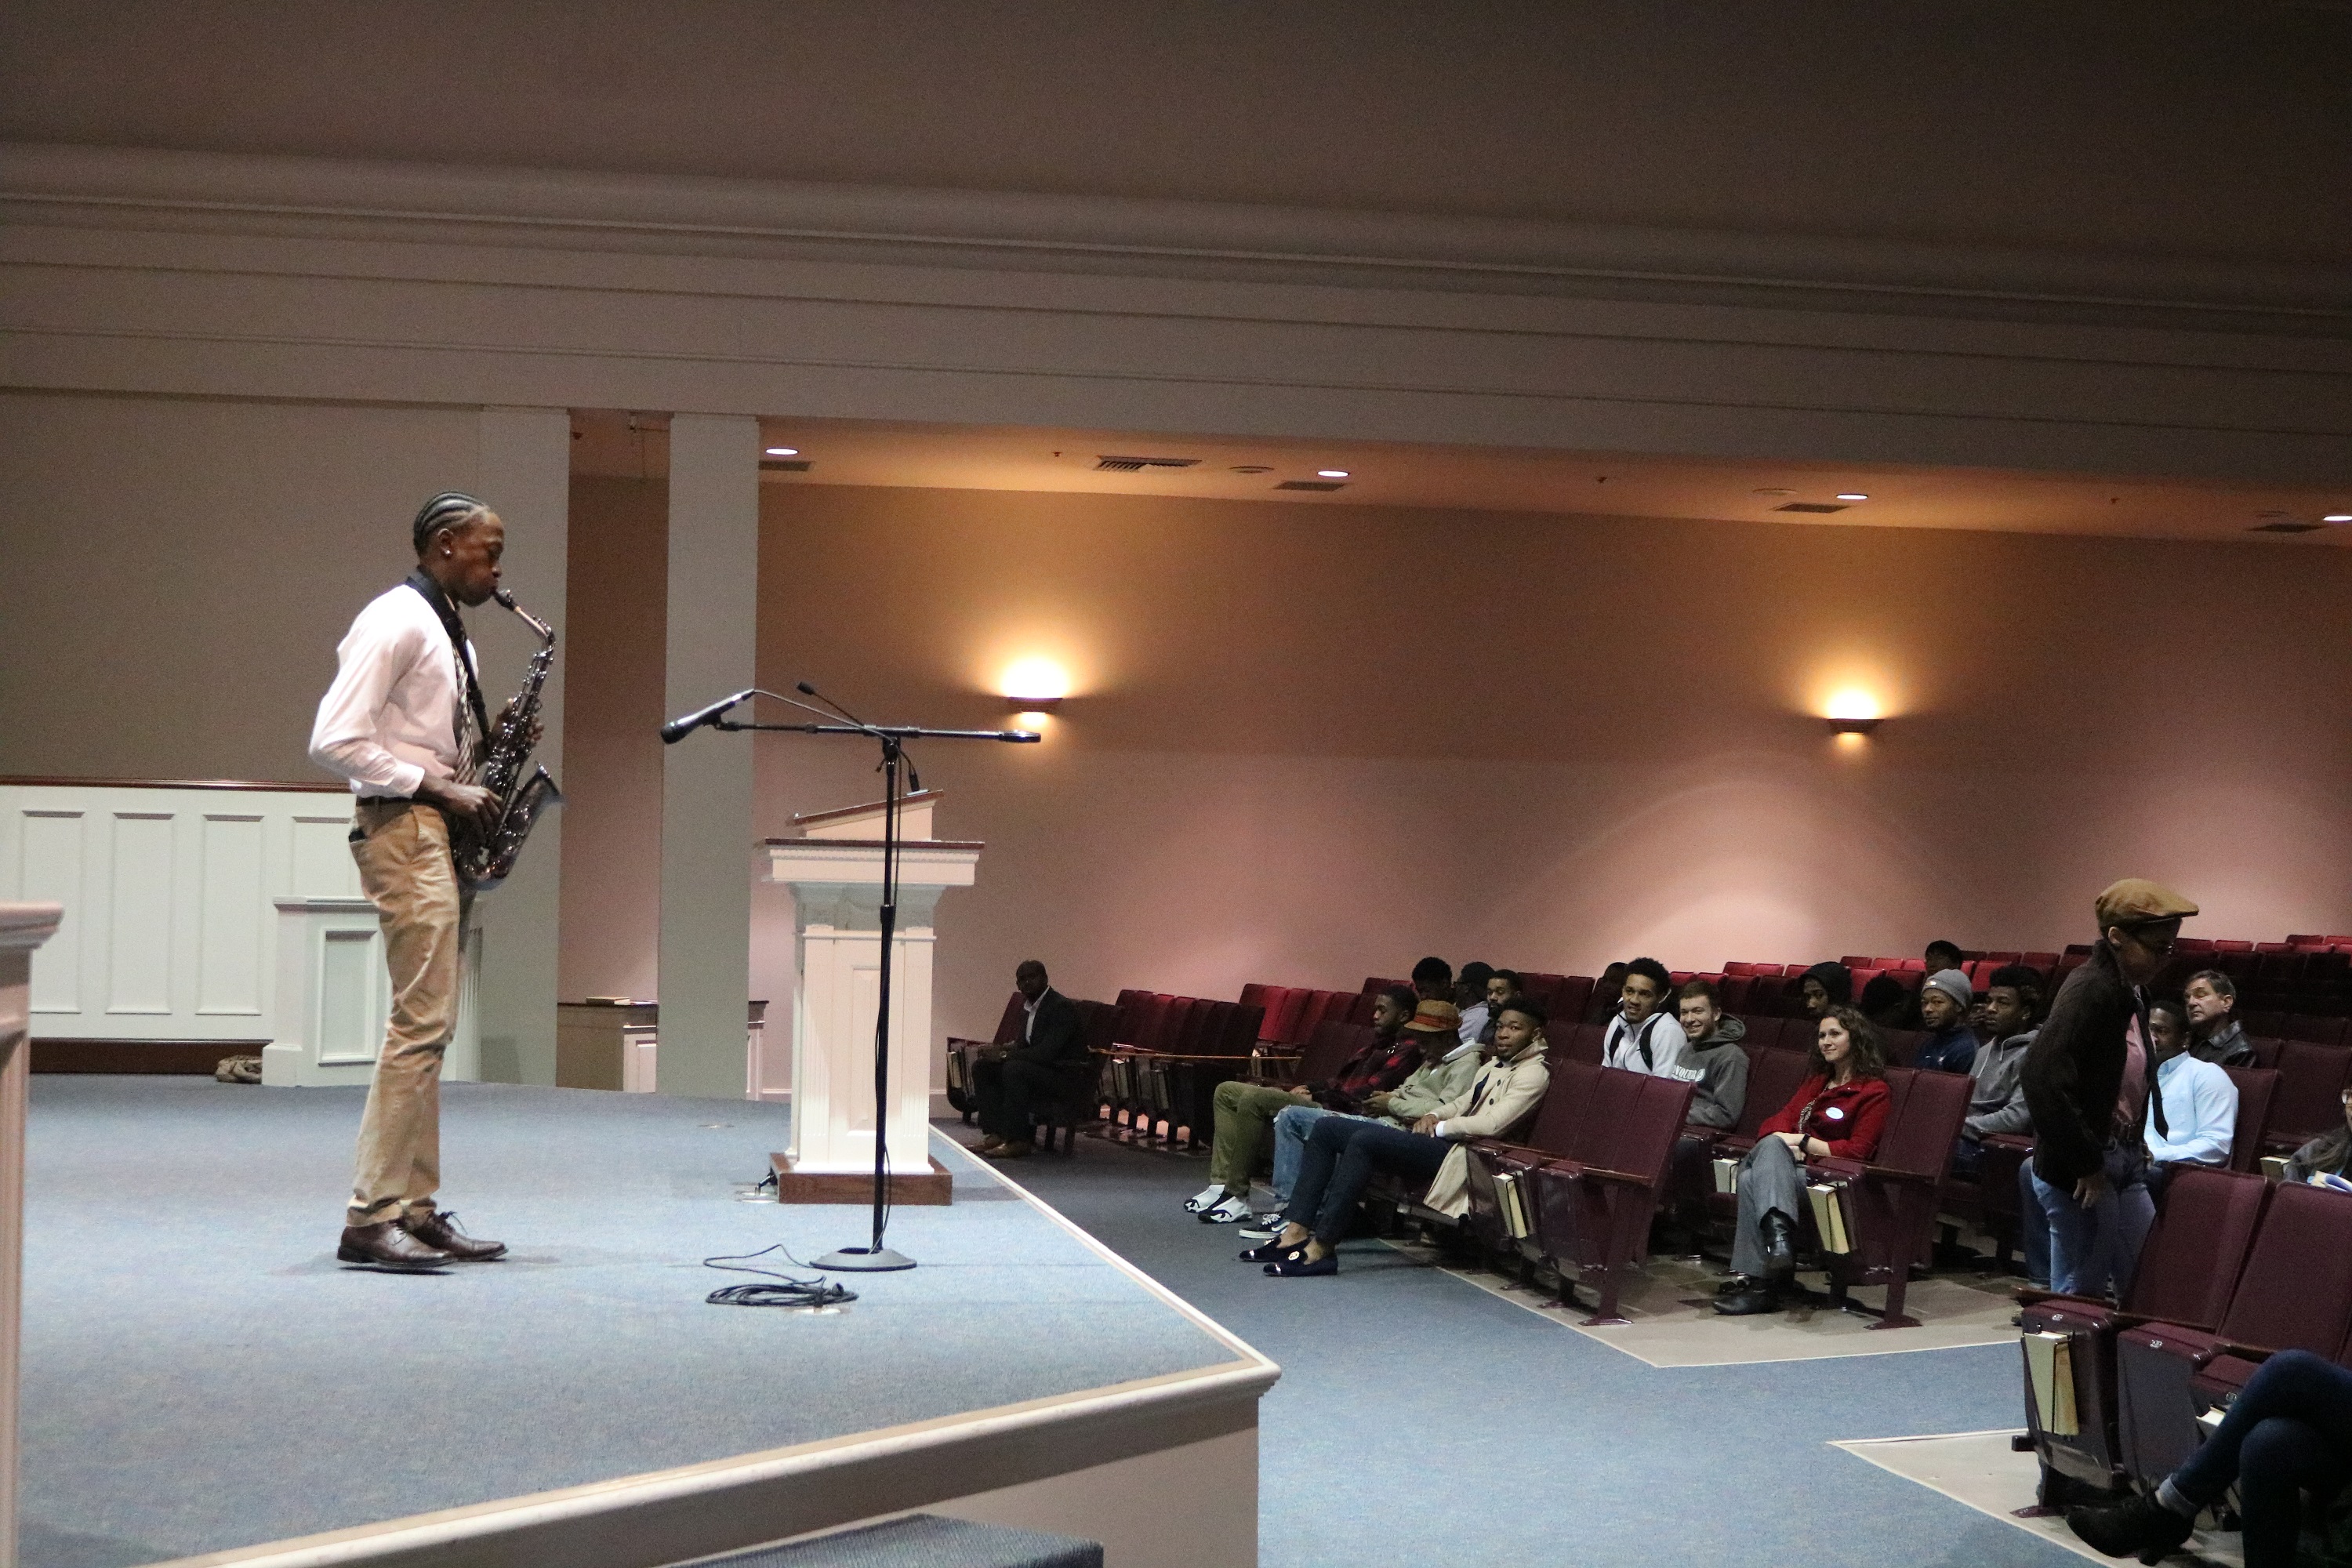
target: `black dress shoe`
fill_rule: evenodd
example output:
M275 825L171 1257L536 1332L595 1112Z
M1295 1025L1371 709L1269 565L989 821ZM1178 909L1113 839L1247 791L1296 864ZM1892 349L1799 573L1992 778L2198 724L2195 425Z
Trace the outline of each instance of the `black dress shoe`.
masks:
M1715 1293L1719 1296L1727 1296L1756 1289L1759 1283L1753 1277L1735 1273L1718 1285Z
M337 1250L337 1260L384 1271L416 1272L439 1268L451 1261L451 1256L421 1241L397 1222L387 1220L366 1226L344 1227Z
M2181 1547L2191 1533L2194 1521L2164 1506L2152 1496L2136 1496L2118 1505L2103 1507L2084 1506L2068 1509L2063 1518L2070 1530L2088 1545L2111 1558L2137 1555L2143 1563L2153 1564Z
M437 1211L422 1219L409 1219L405 1227L410 1235L427 1247L444 1253L456 1261L477 1262L496 1260L504 1257L508 1250L505 1243L470 1238L458 1230L456 1215L448 1211Z
M1782 1310L1783 1303L1780 1291L1768 1283L1751 1283L1748 1289L1717 1298L1712 1306L1718 1314L1729 1316L1761 1315Z
M1285 1246L1279 1243L1278 1237L1241 1251L1237 1256L1241 1261L1265 1263L1302 1258L1308 1244L1304 1241Z
M1767 1279L1786 1279L1795 1273L1794 1221L1777 1208L1767 1211L1759 1222Z

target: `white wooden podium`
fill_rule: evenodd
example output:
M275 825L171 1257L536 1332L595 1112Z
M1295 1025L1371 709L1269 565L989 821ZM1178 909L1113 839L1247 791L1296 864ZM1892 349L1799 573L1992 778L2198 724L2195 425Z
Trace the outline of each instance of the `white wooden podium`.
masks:
M25 1177L24 1156L29 1065L29 975L31 954L57 931L63 911L58 904L0 903L0 1568L14 1568L17 1561L17 1426Z
M883 806L877 803L793 818L801 837L768 840L766 880L790 885L795 900L795 991L793 1019L792 1148L772 1156L781 1202L863 1204L872 1201L876 1114L873 1060L878 999ZM887 1136L891 1202L942 1205L950 1202L950 1176L928 1152L935 910L946 889L973 885L982 844L931 838L932 814L940 791L908 795L901 803L898 921L895 937L888 1080Z

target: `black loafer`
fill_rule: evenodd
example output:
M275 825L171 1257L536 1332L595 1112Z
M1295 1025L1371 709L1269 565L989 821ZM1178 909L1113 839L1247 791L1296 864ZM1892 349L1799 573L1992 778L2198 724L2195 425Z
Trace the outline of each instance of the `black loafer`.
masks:
M1761 1286L1752 1286L1748 1289L1718 1298L1714 1303L1714 1310L1719 1314L1729 1316L1760 1315L1780 1312L1784 1305L1779 1291Z
M1339 1270L1336 1253L1328 1254L1319 1260L1307 1261L1302 1247L1295 1258L1265 1264L1264 1272L1271 1277L1292 1278L1335 1276Z
M2194 1521L2163 1506L2152 1497L2141 1495L2112 1507L2079 1506L2066 1510L2063 1520L2076 1537L2109 1557L2137 1556L2144 1563L2156 1563L2181 1547L2190 1536Z
M1267 1263L1287 1260L1303 1257L1307 1244L1303 1242L1284 1246L1274 1240L1241 1251L1238 1255L1239 1261Z

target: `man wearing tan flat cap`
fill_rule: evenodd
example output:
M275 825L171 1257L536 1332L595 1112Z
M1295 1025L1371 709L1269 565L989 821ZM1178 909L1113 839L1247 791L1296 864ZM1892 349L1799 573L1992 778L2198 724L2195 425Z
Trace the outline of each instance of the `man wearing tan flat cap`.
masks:
M2128 1057L2127 1030L2137 1017L2147 1039L2145 989L2170 957L2182 919L2198 914L2198 906L2173 889L2143 879L2125 879L2104 889L2094 903L2100 937L2090 959L2067 977L2024 1061L2021 1079L2037 1138L2030 1184L2049 1221L2052 1246L2050 1286L2063 1295L2122 1294L2136 1261L2126 1243L2116 1191L2137 1177L2145 1160L2137 1128L2118 1130L2116 1110ZM2149 1074L2149 1121L2160 1129L2167 1125L2161 1093Z

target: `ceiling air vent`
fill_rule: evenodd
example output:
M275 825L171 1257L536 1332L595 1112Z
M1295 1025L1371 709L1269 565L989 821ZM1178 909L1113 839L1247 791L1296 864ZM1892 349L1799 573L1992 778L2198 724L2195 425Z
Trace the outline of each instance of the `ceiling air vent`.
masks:
M2299 534L2321 531L2325 525L2314 522L2283 521L2258 524L2248 531L2284 534Z
M1830 514L1846 510L1844 504L1808 502L1789 502L1773 509L1777 511L1812 514Z
M1126 456L1099 456L1096 467L1097 471L1136 472L1148 468L1183 469L1195 466L1200 462L1199 458Z
M763 458L760 464L761 472L797 473L810 472L813 463L807 459L769 459Z
M1321 480L1286 480L1276 484L1274 488L1278 490L1324 492L1336 491L1345 487L1342 482Z

